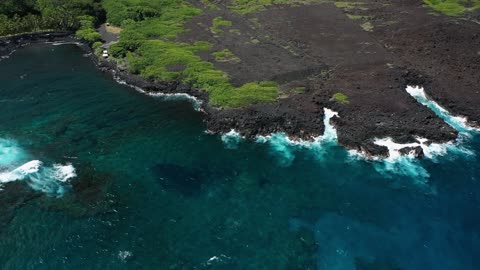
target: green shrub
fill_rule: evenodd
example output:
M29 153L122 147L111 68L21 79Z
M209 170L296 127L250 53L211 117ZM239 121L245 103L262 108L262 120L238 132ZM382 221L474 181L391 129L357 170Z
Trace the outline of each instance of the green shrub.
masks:
M127 48L126 50L122 43L114 43L116 44L112 44L109 49L110 55L116 58L122 58L126 57L127 53Z
M480 0L472 0L468 1L462 0L423 0L427 5L438 11L450 16L459 16L463 15L467 11L472 11L480 8Z
M102 42L98 41L96 43L95 41L92 45L92 49L96 50L96 49L100 48L103 44Z
M82 29L77 31L76 33L76 37L84 40L90 43L93 43L97 41L101 40L101 35L93 29L89 28L87 29Z
M230 27L232 26L232 22L227 20L225 20L221 17L215 17L212 22L212 26L210 29L212 33L217 34L224 32L222 28L226 27Z
M224 50L212 53L212 54L217 62L240 62L241 60L232 52L228 49L224 49Z
M348 96L342 93L335 93L333 96L333 100L342 104L349 104L350 102Z

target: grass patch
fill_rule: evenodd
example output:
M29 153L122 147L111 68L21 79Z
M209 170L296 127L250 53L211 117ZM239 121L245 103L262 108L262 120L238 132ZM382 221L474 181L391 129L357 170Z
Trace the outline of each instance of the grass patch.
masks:
M238 35L241 35L241 31L237 29L230 29L229 32L230 33Z
M296 87L293 89L295 93L300 94L301 94L305 93L306 89L306 87L302 87L304 86L300 87Z
M227 28L232 26L232 22L224 19L221 17L217 17L213 19L212 23L212 27L210 28L211 32L215 34L219 34L223 32L225 27L226 28Z
M211 1L213 0L201 0L201 3L207 8L213 10L219 10L219 8L216 4Z
M258 18L250 18L249 20L252 24L252 28L255 30L260 28L261 27L261 23L260 23Z
M374 27L372 23L370 22L366 22L360 25L362 29L368 32L372 32Z
M337 1L334 3L336 7L341 8L347 11L356 10L367 10L369 9L363 6L365 4L362 2L355 2L341 1Z
M349 104L350 102L348 96L342 93L335 93L332 98L335 101L342 104Z
M179 80L190 84L209 93L210 103L215 106L222 107L240 107L249 105L255 103L274 102L278 94L278 85L273 82L256 82L248 83L240 87L235 87L231 85L228 75L222 71L215 69L212 63L203 61L194 53L204 50L208 50L211 48L210 44L203 42L198 42L194 45L157 40L146 41L135 53L128 53L127 58L130 64L129 70L151 80ZM167 66L183 64L186 68L182 71L169 71ZM227 58L229 54L222 51L220 54Z
M246 14L260 11L265 10L269 6L276 4L299 5L325 3L330 1L327 0L232 0L228 8L235 12L242 14Z
M346 15L350 18L348 19L355 20L368 20L372 18L369 16L356 15L352 14L348 14Z
M241 61L239 57L238 57L232 52L228 49L224 49L224 50L212 53L212 54L217 62L228 62L237 63Z
M480 8L480 0L423 0L427 5L437 11L445 14L449 16L461 16L466 13L464 12L473 11Z

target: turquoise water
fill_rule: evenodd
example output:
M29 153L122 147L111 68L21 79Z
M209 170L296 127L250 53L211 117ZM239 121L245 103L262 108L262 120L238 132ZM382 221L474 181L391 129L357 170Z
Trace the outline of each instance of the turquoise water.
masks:
M333 135L314 144L295 145L280 134L250 142L232 136L228 138L206 134L201 112L196 111L190 101L154 98L117 83L99 72L75 45L37 45L22 49L0 63L0 181L4 181L0 195L0 269L326 269L330 270L401 269L480 269L480 166L477 156L480 151L480 138L473 131L464 136L461 145L454 145L434 158L420 161L405 159L386 161L366 161L336 145Z

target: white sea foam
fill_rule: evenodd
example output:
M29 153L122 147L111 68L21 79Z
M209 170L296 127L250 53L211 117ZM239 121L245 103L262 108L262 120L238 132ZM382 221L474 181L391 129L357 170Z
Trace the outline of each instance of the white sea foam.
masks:
M55 164L51 167L44 166L42 162L38 160L32 160L11 171L0 172L0 183L7 183L15 181L24 181L34 190L46 193L50 195L59 197L63 195L68 187L68 181L77 176L74 167L70 164L63 165L59 164Z
M16 52L16 50L12 50L11 52L6 55L0 57L0 62L5 59L11 58L10 57L11 55Z
M453 141L445 143L430 143L428 139L417 137L415 143L401 144L395 142L390 138L375 139L374 143L388 148L389 155L387 158L369 157L354 150L349 151L352 157L364 159L368 159L374 162L375 169L383 175L388 177L393 174L406 175L417 179L424 182L430 175L426 169L422 166L420 161L414 155L413 150L407 155L401 155L400 150L407 147L421 147L426 158L436 163L439 157L448 156L454 157L465 156L474 156L473 152L462 145L473 133L479 130L469 125L466 118L452 115L437 103L427 98L423 88L412 86L407 86L406 91L420 103L430 109L439 117L452 127L459 131L460 135L457 141Z
M43 164L42 162L37 160L33 160L33 161L28 162L13 170L0 173L0 183L6 183L15 181L22 180L27 176L31 174L36 173L40 170L40 168Z
M375 169L380 173L386 177L391 177L394 175L400 175L409 176L416 179L420 182L425 183L430 176L427 170L422 165L420 160L416 158L413 150L405 156L399 151L403 148L413 148L420 147L423 151L425 157L433 162L438 162L439 157L444 157L448 155L452 158L473 156L474 152L462 146L460 141L443 143L429 143L428 139L417 137L417 142L413 143L402 144L394 142L392 138L375 139L374 143L388 148L388 157L384 158L376 157L372 157L354 150L348 150L351 158L372 161Z
M5 166L7 166L18 161L23 159L26 157L26 153L22 150L14 140L12 140L0 138L0 169Z
M325 127L323 136L313 137L311 141L299 139L291 139L284 133L275 133L268 136L256 136L256 143L268 143L270 146L273 153L278 159L281 165L289 166L294 161L295 157L295 151L303 148L313 150L318 155L323 155L327 145L335 145L337 142L337 132L335 128L331 123L331 119L336 115L338 118L338 113L324 107L324 123Z
M222 141L227 149L237 149L240 142L244 139L238 132L233 129L230 132L226 133L221 136Z
M54 46L70 45L76 45L78 46L82 44L83 43L77 42L73 42L74 41L70 42L45 42L46 44L50 44Z
M119 251L118 255L119 259L123 262L127 262L133 255L132 252L128 251Z
M143 89L137 86L129 84L123 80L116 76L114 76L115 81L120 84L125 85L134 89L142 93L153 97L157 97L162 98L165 100L187 100L191 102L195 110L200 111L202 110L202 101L195 97L185 93L164 93L158 92L154 93L146 91Z
M406 91L420 103L425 106L432 110L435 114L441 118L447 123L460 132L467 133L473 131L478 131L480 130L469 125L466 117L454 116L449 112L433 100L428 99L424 90L422 87L414 86L407 86Z
M62 196L69 187L69 181L76 176L75 168L70 164L54 164L51 166L45 166L44 163L38 160L32 160L27 162L22 165L18 166L21 161L26 159L29 156L12 140L0 139L0 187L4 184L16 181L25 181L32 189L46 193L52 196Z

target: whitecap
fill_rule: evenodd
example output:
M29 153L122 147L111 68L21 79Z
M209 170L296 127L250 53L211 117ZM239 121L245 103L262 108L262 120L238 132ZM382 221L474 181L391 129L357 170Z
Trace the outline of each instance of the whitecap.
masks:
M33 160L25 162L29 156L23 149L19 147L17 143L13 140L4 139L0 138L0 186L4 184L16 181L24 181L34 190L46 193L49 195L58 197L63 195L66 192L70 185L70 180L76 177L76 171L72 164L54 164L51 166L45 166L43 162L39 160Z
M53 196L60 197L66 192L69 187L69 181L77 176L75 169L72 164L55 164L51 167L44 166L43 162L36 160L32 160L13 170L0 173L0 183L7 183L15 181L24 181L33 189L47 194Z
M128 261L129 259L133 257L133 253L129 251L119 251L118 256L121 261L124 262Z
M40 170L40 168L43 164L42 162L37 160L33 160L33 161L28 162L15 169L14 170L0 173L0 183L7 183L19 180L22 180L27 176L31 174L36 173Z

